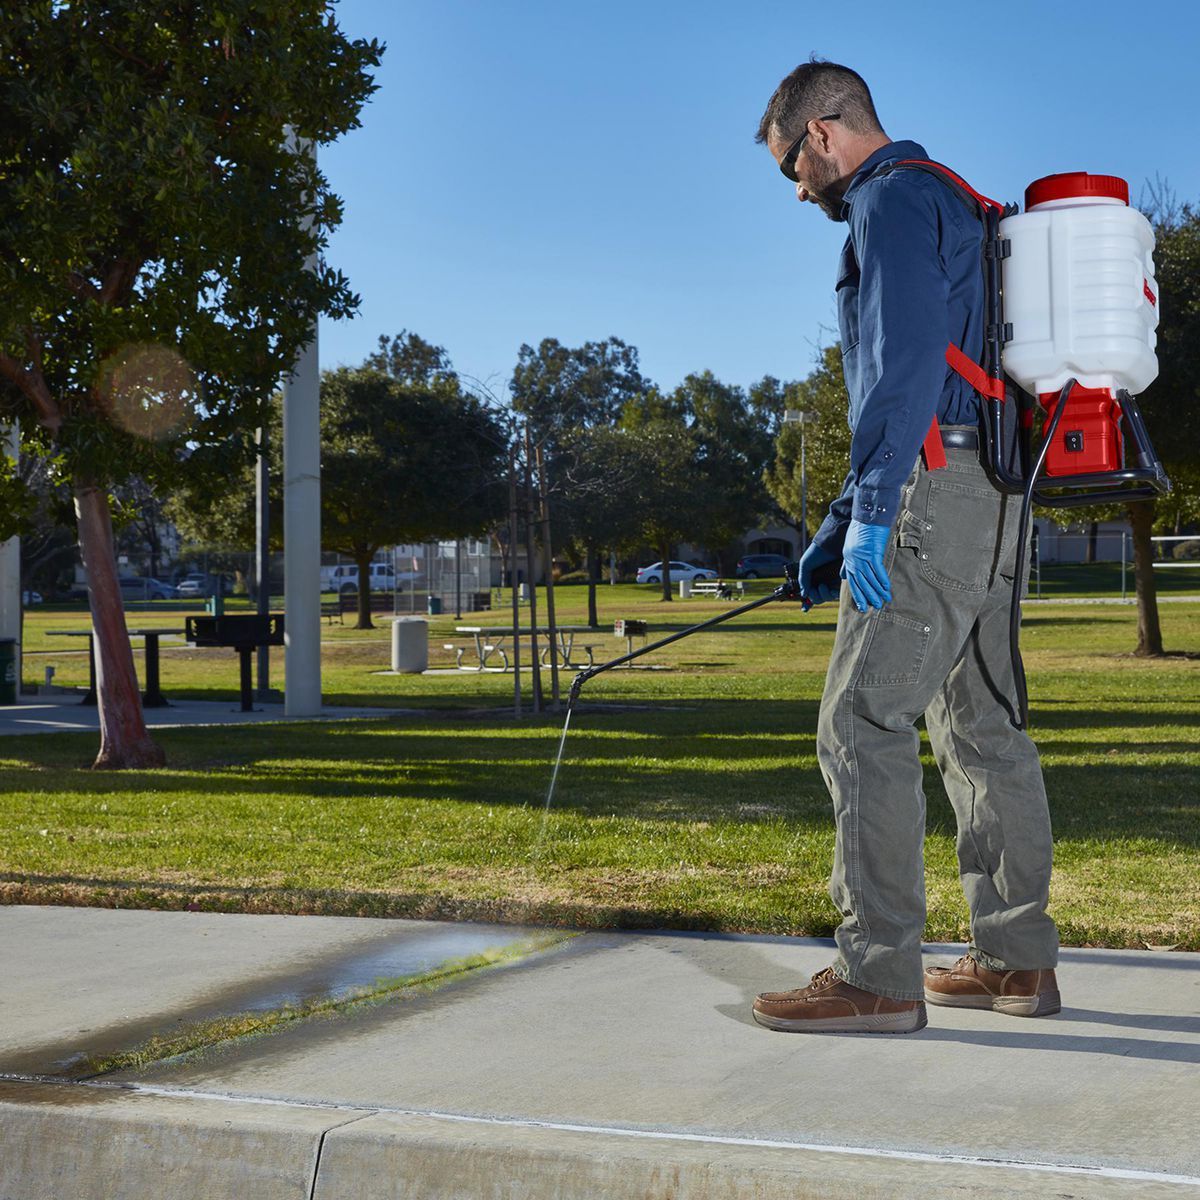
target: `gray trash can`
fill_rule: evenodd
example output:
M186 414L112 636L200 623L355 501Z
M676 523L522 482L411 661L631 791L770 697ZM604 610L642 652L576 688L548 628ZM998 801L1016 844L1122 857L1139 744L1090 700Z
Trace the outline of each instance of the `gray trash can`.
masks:
M443 608L441 597L432 595L427 598L427 614L433 616L441 615Z
M18 701L17 657L17 640L3 637L0 641L0 705L15 705Z
M409 616L394 620L392 626L392 671L400 673L421 673L428 668L428 624L424 618Z

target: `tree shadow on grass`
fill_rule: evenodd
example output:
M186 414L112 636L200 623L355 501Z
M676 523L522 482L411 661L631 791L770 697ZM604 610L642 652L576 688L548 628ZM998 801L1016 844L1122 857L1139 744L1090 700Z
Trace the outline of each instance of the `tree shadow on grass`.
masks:
M312 725L243 726L163 731L172 767L153 776L155 797L209 795L327 801L330 806L376 802L382 797L507 807L544 805L560 727L554 719L530 721L422 717L383 722ZM721 821L742 824L781 820L799 831L832 828L829 800L813 758L817 701L698 702L668 711L591 711L581 715L569 734L551 816L610 816L672 822ZM1147 839L1188 847L1200 845L1200 771L1188 765L1101 762L1045 765L1044 769L1058 840ZM58 778L36 768L47 737L13 739L0 750L15 750L34 765L26 782L10 771L10 787L47 796L111 796L130 792L132 775L71 770ZM954 819L938 774L926 756L924 775L930 832L954 836ZM1102 746L1075 742L1053 746L1080 754L1102 754Z

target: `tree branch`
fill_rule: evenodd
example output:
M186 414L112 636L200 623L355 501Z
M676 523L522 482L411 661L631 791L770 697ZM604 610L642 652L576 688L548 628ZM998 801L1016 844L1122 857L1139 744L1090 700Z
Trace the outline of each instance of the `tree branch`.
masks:
M78 271L72 271L68 273L67 280L68 285L74 294L80 298L99 299L100 292L93 283Z
M97 298L100 303L110 306L129 289L141 265L127 258L113 260L107 271Z
M51 394L41 369L41 344L35 335L30 332L26 336L34 366L26 368L10 356L0 352L0 376L6 378L20 390L33 405L38 415L39 424L56 434L61 427L63 418L60 408Z

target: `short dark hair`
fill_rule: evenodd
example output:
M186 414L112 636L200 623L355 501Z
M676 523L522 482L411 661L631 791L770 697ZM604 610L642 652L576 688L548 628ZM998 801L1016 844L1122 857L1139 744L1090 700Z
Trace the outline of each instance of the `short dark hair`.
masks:
M808 121L826 114L839 113L841 121L849 131L862 134L883 132L869 89L860 75L848 67L814 57L800 65L782 80L769 102L758 127L756 141L764 144L773 130L782 141L792 141L801 136Z

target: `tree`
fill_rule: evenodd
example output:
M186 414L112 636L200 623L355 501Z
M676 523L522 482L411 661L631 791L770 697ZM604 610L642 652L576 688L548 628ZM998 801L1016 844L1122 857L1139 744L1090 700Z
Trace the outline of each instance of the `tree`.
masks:
M699 456L696 434L678 417L665 413L640 422L631 431L630 445L633 452L634 475L629 498L638 514L638 526L641 536L658 550L662 564L662 600L671 602L670 561L675 542L697 535L693 509L705 486L696 469Z
M553 454L556 442L577 429L616 425L627 403L647 392L649 385L640 372L637 349L612 336L603 342L589 342L578 348L565 347L555 339L544 339L536 349L522 344L510 384L514 409L529 418L533 438Z
M569 505L571 534L581 551L588 575L588 625L595 627L598 623L596 591L600 549L620 550L638 539L641 529L636 498L639 468L643 465L634 433L618 427L598 426L581 430L568 442L562 489Z
M1200 468L1200 210L1189 205L1177 206L1164 185L1153 190L1148 208L1157 239L1155 258L1162 307L1157 344L1159 375L1139 400L1152 441L1176 489L1172 497L1129 504L1128 510L1133 532L1138 619L1138 638L1134 653L1142 657L1164 653L1153 571L1152 531L1160 508L1166 509L1173 524L1196 512L1195 482Z
M691 507L692 539L708 546L723 546L760 521L771 503L762 478L772 456L772 434L741 388L721 382L709 371L687 376L672 395L673 407L684 415L696 444L696 461L692 469L697 485Z
M324 372L321 390L322 471L322 544L350 556L358 566L358 628L371 628L369 596L370 564L379 548L400 543L484 534L504 514L506 438L497 420L478 399L464 392L452 372L428 376L424 383L365 367Z
M146 733L118 586L109 498L111 486L135 474L154 484L168 476L184 445L201 446L259 425L267 398L310 337L317 316L347 316L358 303L343 275L327 267L305 268L340 220L341 207L304 144L325 145L356 125L383 47L342 35L326 0L205 0L176 6L128 0L15 0L5 6L0 36L0 270L6 302L0 312L0 420L20 420L23 440L61 457L72 483L96 640L101 740L96 767L148 766L162 761L161 751Z
M819 525L830 505L841 493L849 467L851 435L848 423L848 398L842 372L840 345L834 344L820 351L817 367L803 380L784 385L785 408L815 413L818 420L804 431L807 489L807 507L810 525ZM801 430L799 424L779 424L775 442L775 457L764 476L765 486L778 505L799 525L801 510Z

